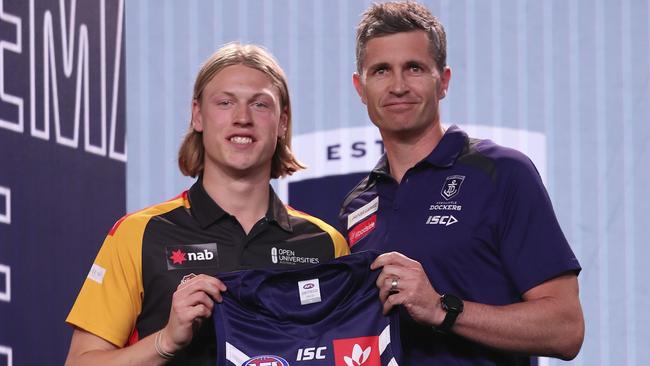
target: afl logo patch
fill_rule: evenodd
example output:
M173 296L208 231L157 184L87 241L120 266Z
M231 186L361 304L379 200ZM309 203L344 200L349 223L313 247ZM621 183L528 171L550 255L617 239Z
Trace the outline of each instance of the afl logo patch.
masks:
M453 175L447 177L441 191L441 195L445 200L449 200L454 197L459 193L461 186L466 176L458 175Z
M264 355L260 356L257 356L250 359L243 363L241 366L289 366L289 364L286 360L281 357L273 355Z

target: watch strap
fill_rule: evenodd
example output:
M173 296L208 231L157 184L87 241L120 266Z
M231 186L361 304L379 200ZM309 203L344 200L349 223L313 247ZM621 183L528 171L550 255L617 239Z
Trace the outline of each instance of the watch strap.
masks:
M459 314L463 312L464 305L461 299L454 295L446 294L442 295L440 299L442 307L446 312L445 318L441 324L433 327L434 330L441 333L447 333L451 328L455 322Z

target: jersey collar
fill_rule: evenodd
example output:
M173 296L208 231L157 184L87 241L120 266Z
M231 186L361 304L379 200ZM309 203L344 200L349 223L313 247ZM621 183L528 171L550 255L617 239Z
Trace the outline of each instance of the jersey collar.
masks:
M198 222L200 226L204 229L226 216L230 216L227 212L222 209L208 194L205 190L202 183L202 176L189 189L188 195L192 215ZM265 216L269 222L274 222L283 229L290 232L292 231L287 210L284 204L275 193L272 187L270 187L269 206Z

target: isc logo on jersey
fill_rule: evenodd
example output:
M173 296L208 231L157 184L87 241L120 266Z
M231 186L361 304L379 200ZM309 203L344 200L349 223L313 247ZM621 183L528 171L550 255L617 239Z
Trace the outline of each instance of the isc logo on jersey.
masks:
M260 356L256 356L244 362L241 366L289 366L289 364L286 360L281 357L273 355L264 355Z
M319 360L326 359L325 351L326 352L328 348L323 346L321 347L312 347L300 348L297 353L296 361L309 361L314 359Z
M367 336L369 337L364 337L341 339L337 339L333 341L334 354L335 360L335 366L381 366L381 362L379 350L379 336Z

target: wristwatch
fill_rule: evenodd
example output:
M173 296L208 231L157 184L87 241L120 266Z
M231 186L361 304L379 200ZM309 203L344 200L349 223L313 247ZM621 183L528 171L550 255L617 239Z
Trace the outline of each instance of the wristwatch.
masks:
M464 304L462 300L458 297L454 295L448 294L443 294L440 299L442 308L446 311L446 315L442 323L438 326L433 327L435 331L443 333L447 333L452 326L455 322L459 314L463 312Z

